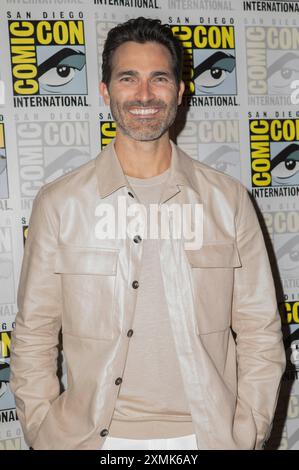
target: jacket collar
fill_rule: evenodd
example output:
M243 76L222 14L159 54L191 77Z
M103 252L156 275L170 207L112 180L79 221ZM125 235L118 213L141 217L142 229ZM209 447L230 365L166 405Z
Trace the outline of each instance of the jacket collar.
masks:
M113 139L101 152L96 159L96 170L99 194L101 198L104 198L120 188L125 186L129 187L128 179L127 180L117 156L114 145L115 139ZM181 185L189 187L198 193L194 179L194 170L193 159L186 154L175 144L170 140L172 151L172 156L170 166L170 173L168 183L163 192L163 202L164 202L177 193L180 192L179 186Z

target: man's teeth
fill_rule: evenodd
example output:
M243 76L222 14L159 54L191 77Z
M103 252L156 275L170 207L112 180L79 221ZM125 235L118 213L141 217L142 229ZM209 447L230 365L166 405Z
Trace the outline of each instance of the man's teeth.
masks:
M131 110L129 111L133 114L139 115L143 115L154 114L158 112L158 109L150 108L142 108L138 109Z

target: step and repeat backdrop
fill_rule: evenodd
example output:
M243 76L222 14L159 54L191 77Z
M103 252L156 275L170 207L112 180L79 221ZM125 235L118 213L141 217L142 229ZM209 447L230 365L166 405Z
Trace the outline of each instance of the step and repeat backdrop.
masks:
M158 18L171 25L173 32L181 41L184 48L184 78L186 85L185 97L172 133L173 139L192 157L240 180L252 195L266 238L274 274L282 321L287 362L272 433L268 448L299 450L299 201L299 1L189 0L14 0L1 0L0 7L0 450L27 449L15 408L14 398L9 388L11 335L17 310L17 290L24 245L33 201L40 187L95 157L115 135L116 129L109 109L104 106L98 87L101 77L101 53L108 29L130 18L140 16ZM66 365L63 360L62 381L66 386Z

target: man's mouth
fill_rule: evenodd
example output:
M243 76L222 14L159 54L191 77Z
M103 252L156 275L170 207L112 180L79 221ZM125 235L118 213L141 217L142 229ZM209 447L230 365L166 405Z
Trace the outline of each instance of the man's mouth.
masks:
M158 113L160 109L158 108L146 108L142 107L144 108L137 108L129 109L129 112L134 115L144 117L150 117Z

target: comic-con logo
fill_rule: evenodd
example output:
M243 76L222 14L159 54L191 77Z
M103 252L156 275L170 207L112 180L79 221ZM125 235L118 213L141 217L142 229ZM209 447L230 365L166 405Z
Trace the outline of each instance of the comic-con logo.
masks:
M184 50L184 56L183 79L186 85L186 94L199 96L228 95L237 95L236 65L235 44L235 34L233 25L176 25L172 27L173 34L182 42Z
M280 309L283 320L283 324L299 324L299 300L293 300L298 298L299 272L299 214L297 209L292 210L286 210L270 211L263 212L263 215L267 230L267 234L271 239L272 245L275 251L276 263L279 270L280 280L283 290L283 299L280 300Z
M114 121L106 121L100 120L100 139L101 149L102 149L110 143L112 139L116 138L116 125Z
M257 188L290 186L299 186L299 119L253 119L249 121L252 186Z
M299 283L299 233L293 234L276 235L273 239L273 245L275 249L277 263L283 288L286 296L291 289L293 293L296 288L295 285Z
M11 331L0 331L0 357L1 361L6 360L10 357L10 353L11 335Z
M53 20L33 21L19 21L9 20L9 29L13 92L15 96L58 95L87 95L86 60L83 20L75 20L57 21Z
M61 120L57 122L53 113L51 121L29 121L17 123L16 128L18 158L20 191L22 198L30 198L30 204L40 188L43 184L48 183L59 177L72 171L90 160L90 136L88 116L84 116L77 113L72 119L67 121ZM22 200L22 209L28 209L24 200Z
M5 145L4 125L5 124L0 122L0 199L5 199L9 197L8 188L7 162L7 159Z
M7 392L7 386L9 381L10 369L9 363L10 353L11 335L11 331L1 331L0 334L0 403Z
M12 234L11 227L4 226L0 226L0 305L13 303L15 300L14 277L14 265L13 261L12 238Z
M10 374L10 364L4 361L0 361L0 399L3 398L8 391L8 386Z
M24 225L22 226L23 238L23 245L24 247L27 239L28 233L28 225Z
M239 122L235 119L225 119L197 120L189 119L183 130L178 130L177 144L195 159L197 159L221 172L228 174L240 180L240 164L239 141Z
M289 331L284 331L284 347L285 345L287 363L286 370L288 372L293 372L293 374L287 374L291 377L298 379L299 377L299 328L291 324L288 328Z
M299 79L299 55L298 51L299 45L299 28L293 27L274 27L250 26L246 28L247 71L248 83L248 91L249 95L281 95L290 96L292 92L291 85L293 81Z
M280 314L282 321L283 324L286 325L292 324L299 325L299 301L292 301L290 302L283 302L279 304L279 308Z

